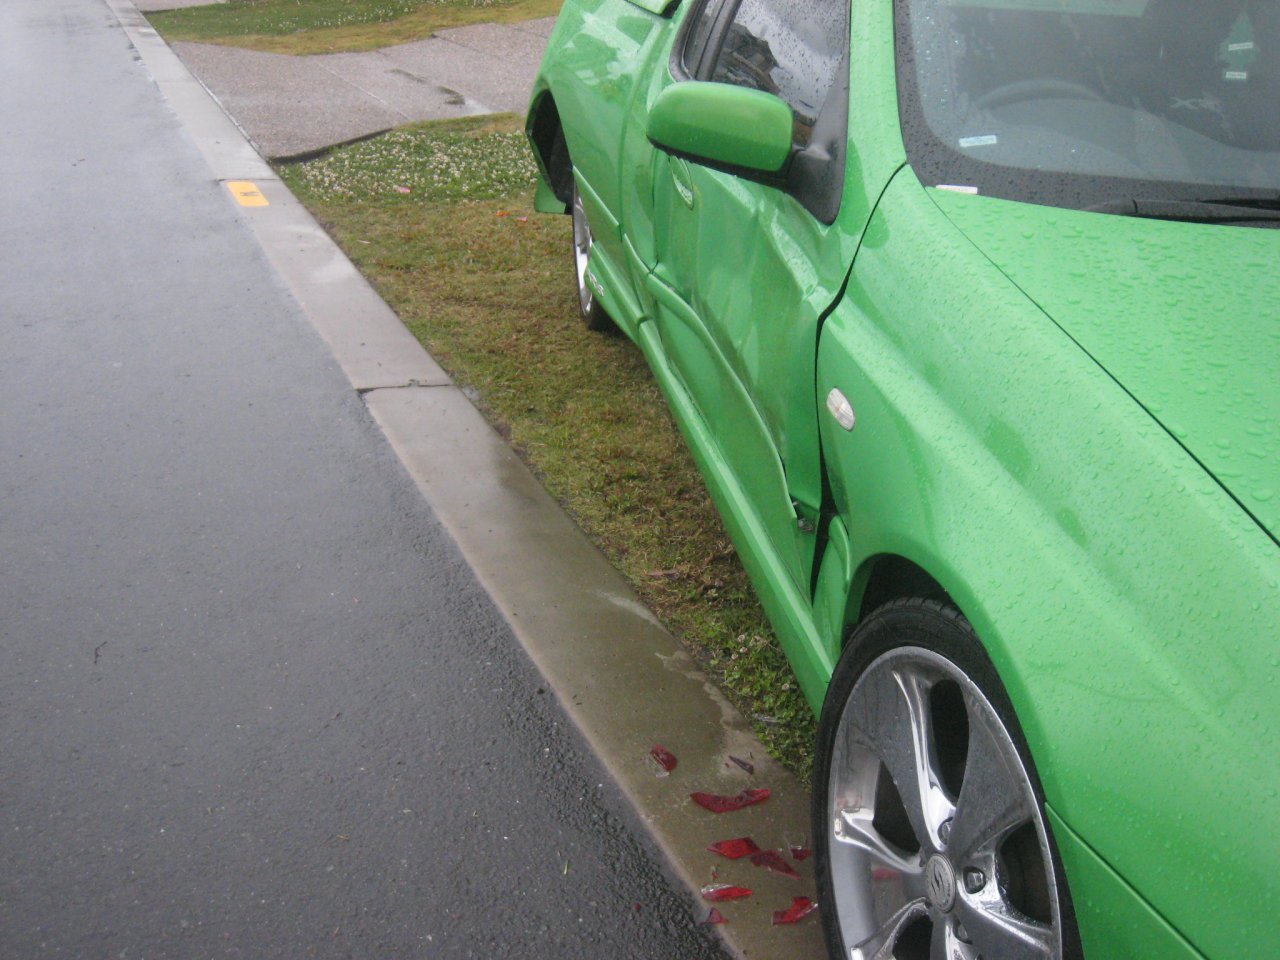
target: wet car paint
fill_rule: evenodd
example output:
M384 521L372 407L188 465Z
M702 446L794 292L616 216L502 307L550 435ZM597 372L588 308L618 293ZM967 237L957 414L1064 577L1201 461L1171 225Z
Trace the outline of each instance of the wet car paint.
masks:
M890 5L854 4L846 187L839 215L828 232L783 192L667 155L642 136L648 108L673 77L672 51L688 2L662 18L623 0L567 3L532 101L534 114L553 97L581 189L610 237L591 258L605 306L648 357L811 703L819 706L846 633L891 561L908 560L939 583L975 626L1010 693L1038 766L1091 958L1132 956L1130 944L1164 942L1160 956L1237 956L1280 935L1273 874L1280 869L1280 844L1257 840L1254 817L1280 794L1280 778L1267 745L1279 719L1265 682L1276 677L1280 563L1276 546L1278 343L1274 330L1280 232L1071 212L926 188L906 165L898 111ZM845 430L824 409L831 389L848 397L857 425ZM640 17L642 43L613 50L613 37ZM720 309L738 326L714 327L706 316ZM821 538L810 519L829 517ZM735 221L734 203L753 214Z

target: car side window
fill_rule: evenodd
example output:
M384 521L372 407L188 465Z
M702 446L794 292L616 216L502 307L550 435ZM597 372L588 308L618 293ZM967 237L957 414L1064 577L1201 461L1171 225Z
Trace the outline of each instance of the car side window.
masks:
M822 221L831 222L838 210L843 181L844 144L847 136L850 0L740 0L721 38L708 79L758 89L781 97L794 111L793 144L796 151L788 178L788 190Z
M686 74L691 77L698 75L699 68L723 6L723 0L703 0L699 8L692 14L681 56L681 65Z
M730 23L712 69L710 80L755 88L779 96L790 105L795 116L797 146L806 146L832 87L847 61L850 0L742 0Z

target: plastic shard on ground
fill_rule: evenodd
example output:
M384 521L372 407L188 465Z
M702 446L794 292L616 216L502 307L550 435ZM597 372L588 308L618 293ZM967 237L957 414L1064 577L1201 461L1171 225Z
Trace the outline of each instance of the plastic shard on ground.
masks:
M779 852L771 850L764 850L751 855L751 863L756 866L765 868L799 880L799 875L784 858Z
M751 889L729 884L713 884L701 887L701 893L704 899L710 902L720 902L748 897L752 895Z
M718 925L727 923L727 919L723 915L717 908L712 907L703 924L708 925Z
M791 845L789 849L792 858L799 862L806 860L812 855L812 851L808 848L801 846Z
M672 772L677 767L678 761L674 754L658 743L651 749L650 755L654 761L661 769L660 777Z
M772 921L773 925L795 924L809 915L817 908L817 904L812 901L807 897L794 897L790 907L784 911L774 911Z
M760 851L757 844L749 837L740 838L720 841L712 844L707 849L712 852L733 860L752 855Z
M748 761L744 760L732 755L730 755L729 759L740 768L749 774L753 775L755 771L754 764Z
M690 794L691 799L700 806L714 813L722 813L733 812L764 801L770 797L770 790L766 788L746 789L733 797L697 792Z

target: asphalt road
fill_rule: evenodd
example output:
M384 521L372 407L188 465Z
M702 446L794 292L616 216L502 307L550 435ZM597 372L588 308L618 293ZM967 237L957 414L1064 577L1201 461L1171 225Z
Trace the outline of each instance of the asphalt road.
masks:
M0 7L0 165L9 181L0 215L0 958L56 957L679 958L720 957L615 788L578 738L382 438L372 419L266 261L100 0L9 0Z

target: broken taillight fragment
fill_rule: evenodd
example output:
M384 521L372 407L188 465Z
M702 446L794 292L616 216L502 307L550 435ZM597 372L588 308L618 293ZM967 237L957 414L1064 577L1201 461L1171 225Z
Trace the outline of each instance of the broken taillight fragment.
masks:
M799 875L782 856L778 851L766 850L755 853L751 857L751 863L756 866L765 868L799 880Z
M734 860L757 853L760 849L754 841L748 837L719 841L707 847L709 851Z
M750 762L732 755L730 755L729 759L740 768L749 774L754 774L754 765Z
M727 884L713 884L701 887L701 893L704 899L710 902L722 902L751 896L752 891L748 888Z
M716 908L712 907L703 924L708 925L718 925L727 923L726 919L720 911Z
M770 790L765 788L748 789L733 797L697 792L690 795L693 801L704 808L714 813L723 813L736 811L768 799L770 795Z
M784 911L774 911L772 921L773 925L794 924L805 918L817 908L817 904L812 901L807 897L794 897L790 907Z
M658 775L663 776L667 775L676 768L678 761L674 754L660 744L655 746L650 750L650 755L656 764L660 767L663 772Z
M789 849L792 858L799 862L806 860L812 855L812 851L807 847L791 845Z

